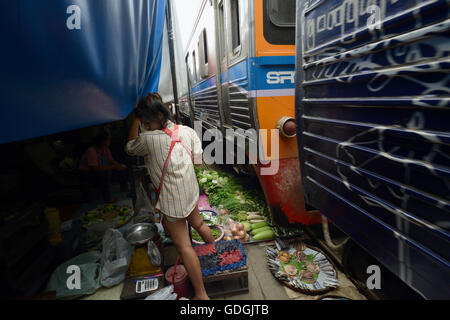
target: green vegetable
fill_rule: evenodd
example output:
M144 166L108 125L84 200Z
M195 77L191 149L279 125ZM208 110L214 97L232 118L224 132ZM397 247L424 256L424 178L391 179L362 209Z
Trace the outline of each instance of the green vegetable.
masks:
M105 205L104 208L104 212L108 212L113 210L115 209L115 205Z
M252 229L253 230L263 227L268 226L268 223L266 222L258 222L256 223L255 223L251 225Z
M192 233L192 239L193 239L199 242L204 242L203 238L201 237L195 229L191 229ZM216 239L220 237L222 233L219 229L215 228L210 228L211 231L214 238L215 239Z
M274 238L275 236L275 235L272 230L267 230L265 231L259 232L259 233L253 236L253 240L255 241L270 240Z
M261 232L269 230L272 230L270 226L267 226L253 230L252 231L253 235L255 235Z
M241 212L237 214L237 219L240 221L245 221L247 220L247 216L245 212Z
M259 220L267 220L263 216L268 216L267 221L271 221L265 199L264 194L258 190L254 190L249 184L249 179L241 178L207 169L201 169L195 168L196 173L200 188L207 194L209 204L214 208L226 209L228 216L235 221L255 223ZM249 221L247 213L252 214L259 217L252 217L260 219L251 219L255 221Z
M251 230L251 224L249 222L245 221L243 221L242 223L244 226L246 232L247 230L247 232Z

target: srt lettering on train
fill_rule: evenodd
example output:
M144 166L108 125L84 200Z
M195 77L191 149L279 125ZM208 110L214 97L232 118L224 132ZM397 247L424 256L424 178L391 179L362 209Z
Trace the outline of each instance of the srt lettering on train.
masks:
M278 71L267 72L267 84L284 84L287 82L291 82L289 83L295 84L295 72L293 71L282 71L276 72Z

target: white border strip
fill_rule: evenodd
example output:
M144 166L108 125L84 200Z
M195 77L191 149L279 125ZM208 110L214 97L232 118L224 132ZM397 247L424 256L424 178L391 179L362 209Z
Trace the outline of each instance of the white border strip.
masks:
M263 97L287 96L295 96L295 88L289 88L291 89L287 89L259 90L253 90L248 92L248 96L252 98Z

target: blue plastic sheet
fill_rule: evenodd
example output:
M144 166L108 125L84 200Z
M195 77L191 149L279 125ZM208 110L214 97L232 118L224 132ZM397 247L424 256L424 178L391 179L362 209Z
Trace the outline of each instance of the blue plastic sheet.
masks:
M44 1L28 0L2 1L0 8L2 34L0 95L1 99L0 124L0 143L6 143L124 119L129 115L138 96L148 92L155 92L158 88L161 64L161 47L165 18L166 0L48 0Z

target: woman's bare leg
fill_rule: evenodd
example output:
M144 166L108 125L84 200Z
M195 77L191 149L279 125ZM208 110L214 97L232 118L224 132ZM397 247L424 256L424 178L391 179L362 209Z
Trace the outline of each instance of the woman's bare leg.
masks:
M211 230L204 222L199 212L198 206L196 206L189 216L187 218L188 221L194 229L198 232L205 242L209 243L213 243L214 242L214 238L212 234Z
M204 286L199 259L192 246L190 241L186 223L186 219L178 219L180 220L175 222L167 221L165 223L172 240L178 252L181 256L185 267L187 271L194 289L195 293L194 299L203 300L209 300Z
M165 214L161 214L161 223L163 227L164 231L164 233L168 236L170 236L167 226L167 220L164 215Z

